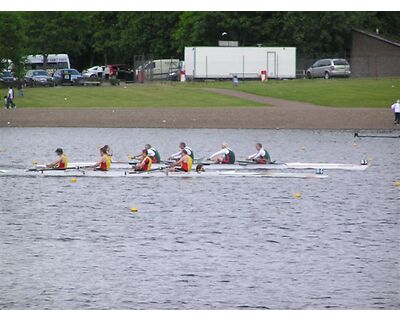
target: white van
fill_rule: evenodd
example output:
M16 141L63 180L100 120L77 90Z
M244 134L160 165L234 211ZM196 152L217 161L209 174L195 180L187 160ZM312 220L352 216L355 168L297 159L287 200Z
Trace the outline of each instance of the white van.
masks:
M53 75L56 70L61 69L69 69L71 68L68 54L49 54L47 57L47 66L46 70L49 75ZM28 55L25 61L25 65L27 70L36 69L44 69L43 55Z

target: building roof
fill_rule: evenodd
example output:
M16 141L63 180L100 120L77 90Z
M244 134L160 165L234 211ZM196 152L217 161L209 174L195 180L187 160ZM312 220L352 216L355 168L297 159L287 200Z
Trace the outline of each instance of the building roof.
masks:
M375 33L371 33L363 30L357 29L353 29L353 31L360 33L373 38L387 43L395 46L400 47L400 42L394 40L390 40L381 36L381 35Z

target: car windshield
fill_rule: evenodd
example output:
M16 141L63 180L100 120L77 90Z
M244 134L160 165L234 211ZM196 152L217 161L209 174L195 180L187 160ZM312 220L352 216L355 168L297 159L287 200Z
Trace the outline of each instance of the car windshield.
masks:
M42 70L43 71L35 71L33 72L33 76L47 76L47 75L46 71Z
M334 65L348 65L348 62L345 60L334 60L333 63L334 61Z
M77 70L73 69L69 69L68 72L73 75L79 75L79 72Z

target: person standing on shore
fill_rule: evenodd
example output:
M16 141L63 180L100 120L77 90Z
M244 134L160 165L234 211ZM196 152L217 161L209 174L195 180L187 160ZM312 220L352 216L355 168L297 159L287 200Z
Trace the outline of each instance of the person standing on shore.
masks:
M18 95L19 97L23 97L24 96L23 89L23 83L21 79L18 79L17 82Z
M16 108L16 106L14 102L14 91L12 86L10 86L9 89L7 97L8 106L7 109L11 104L11 108Z
M391 107L391 109L395 116L394 124L399 125L400 123L400 100L397 100Z

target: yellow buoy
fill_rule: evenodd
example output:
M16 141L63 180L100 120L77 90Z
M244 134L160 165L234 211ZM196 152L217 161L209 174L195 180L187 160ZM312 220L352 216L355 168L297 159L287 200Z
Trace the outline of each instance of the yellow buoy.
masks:
M136 207L131 207L130 210L132 212L134 213L139 211L138 210Z
M295 192L293 196L298 199L302 197L300 196L302 196L300 192L296 192L296 194Z
M397 187L400 187L400 181L397 181L393 184Z
M77 178L73 177L70 179L70 182L74 183L77 182Z

